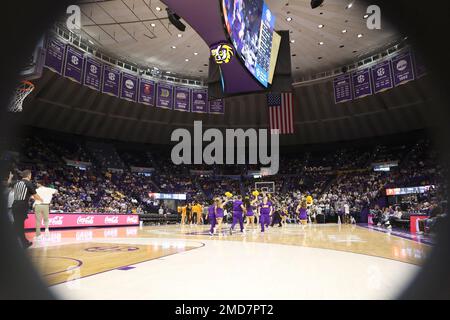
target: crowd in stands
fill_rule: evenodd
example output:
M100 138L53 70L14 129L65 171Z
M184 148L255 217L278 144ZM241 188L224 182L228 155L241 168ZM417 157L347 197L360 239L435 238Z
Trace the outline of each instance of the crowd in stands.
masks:
M35 181L56 188L59 192L53 197L52 210L66 212L129 213L157 212L163 204L151 197L152 192L187 194L188 201L196 201L207 204L215 196L230 192L234 194L250 195L257 182L273 182L275 187L274 194L278 203L285 206L292 216L300 196L311 195L315 202L310 211L335 216L348 211L357 218L365 209L386 222L385 216L402 218L399 212L431 210L441 204L446 189L441 179L443 169L438 163L437 153L433 149L428 140L420 140L411 145L404 145L345 148L324 152L301 152L296 155L289 154L280 158L280 172L276 176L256 177L246 173L250 170L256 170L257 166L185 165L175 166L170 160L170 152L142 148L138 150L116 148L112 143L82 143L75 141L55 141L38 137L22 139L19 155L13 161L16 170L32 169ZM435 185L430 192L403 198L402 202L387 203L385 188L418 186ZM373 172L372 163L394 161L399 164L388 172ZM67 160L82 161L90 164L86 167L67 166ZM130 167L147 167L153 169L147 174L130 171Z

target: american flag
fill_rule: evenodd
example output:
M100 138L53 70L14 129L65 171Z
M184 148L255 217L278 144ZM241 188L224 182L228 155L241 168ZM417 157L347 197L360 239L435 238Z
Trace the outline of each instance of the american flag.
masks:
M270 128L273 133L276 130L278 130L279 134L294 134L294 127L293 120L294 116L293 111L293 97L292 93L269 93L267 96L267 101L269 112Z

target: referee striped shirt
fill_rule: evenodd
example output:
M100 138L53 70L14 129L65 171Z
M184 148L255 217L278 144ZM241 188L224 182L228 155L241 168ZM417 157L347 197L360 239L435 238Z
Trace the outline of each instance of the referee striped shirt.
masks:
M15 184L14 189L14 201L23 201L28 202L31 196L35 194L36 194L36 190L35 186L30 182L32 181L24 180L20 180Z

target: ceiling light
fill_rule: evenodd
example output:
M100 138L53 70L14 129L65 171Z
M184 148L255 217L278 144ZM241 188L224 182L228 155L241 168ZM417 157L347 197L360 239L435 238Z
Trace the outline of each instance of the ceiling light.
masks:
M161 11L161 8L160 7L156 7L157 12L158 11Z
M199 54L196 52L194 52L194 55L197 56Z
M343 31L342 29L342 33L346 33L347 31L345 28Z
M94 45L94 42L92 40L88 39L88 42L93 45Z
M323 28L325 26L323 24L319 24L318 27L319 28Z
M180 38L182 37L182 34L179 34L177 35L179 39Z
M349 3L346 7L346 9L350 9L353 5L352 1L351 3Z
M287 17L286 20L287 21L289 22L292 21L292 17Z
M321 45L324 45L324 42L321 41L317 44Z
M367 14L366 14L362 17L365 19L366 19L370 16Z
M295 40L293 39L289 41L292 43L295 43Z
M189 62L189 59L187 58L184 60L187 62Z
M363 34L358 34L357 37L359 38L363 37Z
M176 49L176 46L173 46L170 48L175 49Z
M151 27L155 27L157 25L155 23L151 23Z

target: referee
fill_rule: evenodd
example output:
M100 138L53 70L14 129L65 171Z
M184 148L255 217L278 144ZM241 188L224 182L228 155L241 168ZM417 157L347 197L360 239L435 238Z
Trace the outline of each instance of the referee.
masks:
M29 202L30 197L33 197L34 200L42 201L41 197L36 193L36 189L31 180L32 176L30 170L25 170L21 172L22 180L17 182L14 187L14 201L12 206L12 210L14 218L14 224L19 240L22 244L25 249L29 247L33 244L26 239L24 232L24 223L28 216Z

